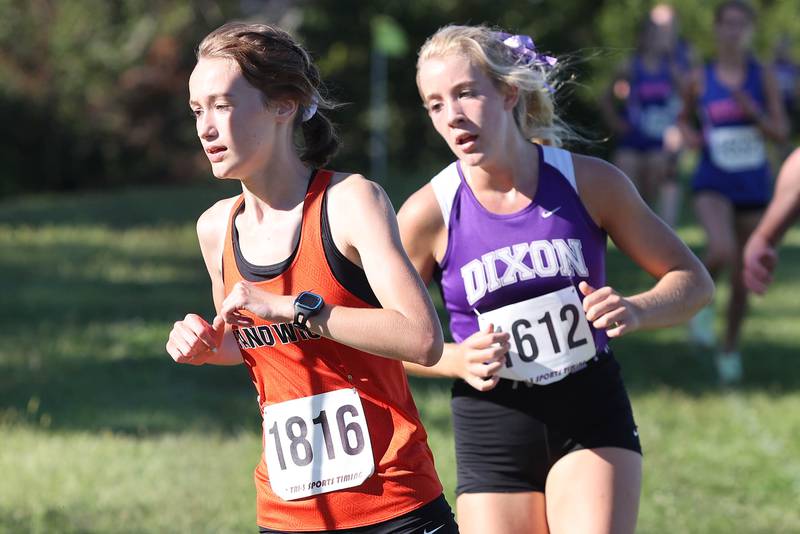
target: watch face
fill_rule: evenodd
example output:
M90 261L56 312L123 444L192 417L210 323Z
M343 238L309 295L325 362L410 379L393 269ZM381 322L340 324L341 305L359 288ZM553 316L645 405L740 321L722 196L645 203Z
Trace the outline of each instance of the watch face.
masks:
M311 293L307 292L303 292L297 297L296 302L299 306L308 309L315 309L320 306L322 302L322 298L318 295Z

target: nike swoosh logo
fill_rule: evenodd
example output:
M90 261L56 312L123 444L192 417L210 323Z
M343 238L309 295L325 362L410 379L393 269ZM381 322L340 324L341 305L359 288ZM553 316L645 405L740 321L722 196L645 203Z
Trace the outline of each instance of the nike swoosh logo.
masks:
M427 530L427 526L425 529L423 533L424 534L432 534L436 532L445 526L444 524L430 531Z
M545 210L541 212L541 217L544 218L548 218L561 209L561 206L558 207L550 211Z

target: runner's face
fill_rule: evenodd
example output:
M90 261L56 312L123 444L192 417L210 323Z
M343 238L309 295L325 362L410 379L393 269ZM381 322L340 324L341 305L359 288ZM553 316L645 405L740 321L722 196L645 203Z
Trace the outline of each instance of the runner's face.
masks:
M731 48L742 51L749 49L753 33L753 22L748 13L734 7L731 7L724 10L715 26L716 33L718 44L720 48Z
M442 57L429 58L420 65L418 75L418 86L425 106L436 130L445 140L455 155L469 165L477 166L501 154L506 142L517 131L512 112L517 98L505 94L497 88L487 75L466 56L453 54Z
M214 175L219 178L243 178L253 174L263 167L271 152L276 133L276 121L273 113L266 104L263 93L248 83L235 61L219 58L200 58L189 80L190 107L196 119L197 135L210 162Z

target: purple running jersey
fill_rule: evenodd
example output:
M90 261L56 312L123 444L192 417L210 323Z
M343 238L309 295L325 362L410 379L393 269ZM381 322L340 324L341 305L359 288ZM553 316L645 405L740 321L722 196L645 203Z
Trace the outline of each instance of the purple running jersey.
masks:
M513 214L495 214L484 208L475 197L464 176L459 162L454 162L433 178L431 182L447 228L448 240L446 252L435 273L450 320L450 328L454 341L461 342L479 330L477 314L553 292L571 285L576 288L582 279L597 289L605 285L606 232L597 226L586 210L577 192L571 153L554 147L536 145L539 151L539 182L534 198L528 206ZM608 338L604 330L596 330L590 326L597 351L602 352L608 345Z

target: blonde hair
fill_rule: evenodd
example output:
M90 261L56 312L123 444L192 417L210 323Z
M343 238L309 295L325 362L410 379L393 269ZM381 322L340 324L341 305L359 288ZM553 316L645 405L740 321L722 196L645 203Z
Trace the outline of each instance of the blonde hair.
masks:
M565 140L579 138L558 116L555 108L554 93L560 84L556 75L559 71L540 61L526 62L521 60L510 47L503 43L502 32L484 25L470 26L449 25L439 29L435 34L428 38L419 51L417 63L417 84L419 88L419 70L423 62L429 59L455 54L466 56L487 75L500 90L514 86L519 92L519 99L513 111L516 123L523 136L530 141L557 146L561 146Z
M294 124L301 128L303 141L300 156L303 161L318 167L324 166L338 150L340 143L333 124L322 111L336 108L336 104L323 97L324 88L318 70L307 51L286 32L278 28L264 24L252 24L237 22L230 22L218 28L205 37L199 45L197 51L197 58L224 58L236 61L247 81L263 93L265 100L288 98L297 100L299 107Z

